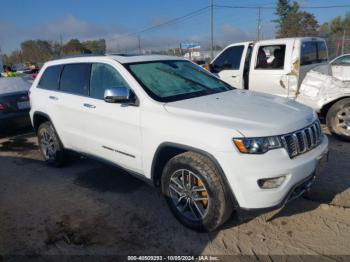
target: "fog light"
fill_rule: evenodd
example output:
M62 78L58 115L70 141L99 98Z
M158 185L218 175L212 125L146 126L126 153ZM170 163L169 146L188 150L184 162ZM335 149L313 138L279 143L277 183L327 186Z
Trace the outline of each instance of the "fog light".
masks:
M284 181L286 177L285 176L282 176L274 178L262 179L258 180L258 184L260 188L266 189L270 189L279 187Z

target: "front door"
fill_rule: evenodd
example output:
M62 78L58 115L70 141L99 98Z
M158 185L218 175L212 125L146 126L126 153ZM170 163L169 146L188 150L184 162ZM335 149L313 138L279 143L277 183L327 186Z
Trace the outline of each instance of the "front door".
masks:
M242 45L230 46L221 52L210 65L210 69L212 73L217 74L220 78L220 79L224 81L230 85L237 88L244 88L243 77L243 71L244 67L245 55L248 44L246 45Z
M141 143L140 118L140 106L128 105L129 104L108 103L104 101L104 90L119 87L128 87L127 83L117 70L115 66L111 64L101 63L94 63L91 65L90 88L89 97L86 97L81 105L85 111L84 118L85 125L86 149L88 153L112 162L123 167L131 170L135 172L142 173Z

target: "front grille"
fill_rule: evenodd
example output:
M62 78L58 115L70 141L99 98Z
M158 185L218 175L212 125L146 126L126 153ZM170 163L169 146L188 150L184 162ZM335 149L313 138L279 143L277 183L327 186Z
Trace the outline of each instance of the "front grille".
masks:
M293 158L306 152L314 148L320 144L322 140L323 134L320 123L317 119L313 124L305 128L289 134L285 135L281 137L282 142L290 157Z

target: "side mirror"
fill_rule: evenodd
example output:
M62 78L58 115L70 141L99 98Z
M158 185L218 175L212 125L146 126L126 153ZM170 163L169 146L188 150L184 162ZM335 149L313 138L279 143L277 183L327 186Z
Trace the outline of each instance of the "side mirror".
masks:
M104 101L108 103L123 103L130 102L130 97L131 93L129 88L125 87L115 87L117 88L106 89L104 93Z

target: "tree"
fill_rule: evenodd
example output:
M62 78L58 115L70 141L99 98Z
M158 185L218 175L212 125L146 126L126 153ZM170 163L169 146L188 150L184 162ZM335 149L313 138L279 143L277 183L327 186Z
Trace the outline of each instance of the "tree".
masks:
M4 55L3 60L6 65L29 64L35 63L37 64L41 64L49 60L58 58L62 56L62 54L70 55L86 53L100 54L104 54L106 49L106 43L104 39L86 41L82 43L77 39L72 39L63 46L57 41L35 40L28 40L21 43L21 48L12 52L12 53L8 55Z
M346 40L350 34L350 11L343 16L344 17L339 16L326 23L322 24L319 30L319 36L326 38L327 43L330 56L335 56L340 55L342 50L346 53L350 51L350 41L345 41L343 49L342 45L343 41L342 41L344 32L346 34L345 36Z
M24 63L25 62L31 62L42 63L53 58L52 54L51 43L47 41L43 40L29 40L21 43L21 50Z
M68 43L63 46L63 53L69 55L79 54L86 53L83 51L85 51L84 47L80 42L78 39L71 39Z
M297 2L293 2L291 5L289 0L278 0L277 3L275 14L277 17L278 15L278 19L272 21L276 23L277 23L277 27L278 31L280 31L283 25L285 20L290 14L294 14L298 12L299 10L299 5Z
M3 61L4 65L10 66L19 64L23 62L22 57L21 51L19 50L14 50L10 55L6 55L6 53L3 57ZM2 68L1 69L2 71Z
M288 15L283 22L280 29L278 33L278 37L290 37L311 36L317 36L319 27L318 23L313 14L306 12L296 12L298 13Z
M105 39L100 39L98 40L93 40L82 42L82 44L85 50L90 53L95 54L105 54L106 50L106 44Z

